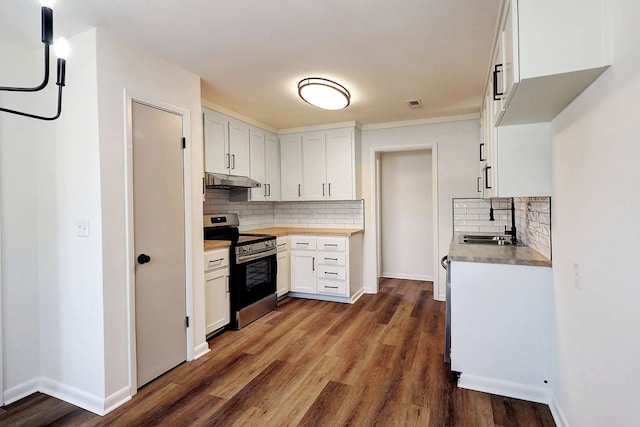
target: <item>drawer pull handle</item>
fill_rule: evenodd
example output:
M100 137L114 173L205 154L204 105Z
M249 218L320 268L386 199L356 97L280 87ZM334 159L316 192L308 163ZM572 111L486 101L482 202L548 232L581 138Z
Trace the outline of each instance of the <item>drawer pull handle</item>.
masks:
M325 285L325 288L334 289L338 289L338 287L336 286L331 286Z
M286 246L286 243L282 243L280 244L276 245L279 247Z
M324 246L327 247L336 247L339 245L337 244L326 244L325 242Z
M325 271L324 273L328 275L336 275L337 277L338 273L336 272L329 272Z
M309 243L307 242L296 242L296 245L307 245L308 247Z
M327 257L323 258L326 260L324 261L336 261L337 263L338 259L336 258L325 258Z
M220 262L224 260L224 258L218 258L220 259L210 260L209 259L209 264L214 263Z

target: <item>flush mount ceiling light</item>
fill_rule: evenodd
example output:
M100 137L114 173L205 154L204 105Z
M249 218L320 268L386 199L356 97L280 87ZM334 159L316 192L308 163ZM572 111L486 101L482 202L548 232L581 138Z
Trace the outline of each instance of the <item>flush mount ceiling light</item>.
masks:
M309 77L301 80L298 84L298 95L306 102L320 108L330 110L337 110L345 108L350 104L350 93L345 87L333 81L327 79L315 77Z
M39 92L47 86L49 81L49 69L50 47L53 43L53 14L52 7L55 0L41 0L41 40L44 45L44 76L42 81L38 86L27 87L0 86L0 91L15 92ZM57 57L57 76L58 96L57 113L52 116L42 116L6 108L0 107L0 112L5 112L31 118L43 120L56 120L60 115L62 107L62 89L65 85L66 65L66 59L69 52L69 48L68 44L64 38L60 38L54 45Z

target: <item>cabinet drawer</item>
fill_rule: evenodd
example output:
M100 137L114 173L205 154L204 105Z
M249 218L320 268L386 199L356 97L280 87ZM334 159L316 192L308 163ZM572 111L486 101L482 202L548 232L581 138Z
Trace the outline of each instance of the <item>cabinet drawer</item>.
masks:
M336 252L318 251L318 265L327 265L346 266L346 254L343 252Z
M346 249L346 239L339 237L318 237L317 240L317 246L318 250L331 251L337 251L344 252Z
M317 289L318 293L331 294L346 295L346 282L338 280L334 281L322 281L322 280L318 282Z
M316 237L294 236L290 236L290 246L291 250L316 250Z
M336 267L324 265L318 265L317 270L317 274L319 279L346 280L346 269L343 267Z
M277 238L276 244L278 253L279 252L283 252L288 250L289 243L287 238Z
M222 267L229 266L229 250L223 250L221 251L209 251L204 253L204 267L205 271Z

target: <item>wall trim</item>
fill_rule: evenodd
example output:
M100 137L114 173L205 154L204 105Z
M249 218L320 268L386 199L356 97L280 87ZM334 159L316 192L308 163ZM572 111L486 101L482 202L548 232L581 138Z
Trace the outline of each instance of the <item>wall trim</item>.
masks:
M411 280L424 281L429 281L433 282L435 280L434 276L422 275L411 275L399 273L386 272L382 272L380 277L384 278L397 279Z
M268 125L236 112L213 102L209 101L205 99L201 99L201 105L205 107L234 118L244 122L258 127L273 133L278 133L278 130Z
M551 400L551 389L548 387L537 387L529 385L507 381L499 380L493 378L477 376L462 373L458 381L458 387L468 389L519 399L545 404L549 405Z
M362 126L359 122L355 121L348 121L344 122L339 122L330 124L316 125L307 126L294 128L282 129L277 131L278 135L292 134L295 133L314 131L319 131L323 130L336 129L348 127L354 127L358 129L362 130Z
M3 401L3 405L7 405L15 402L34 393L39 391L39 385L40 381L39 378L35 378L17 385L8 389L4 391Z
M97 396L88 393L75 387L53 380L49 378L44 377L40 379L40 386L38 391L48 395L59 399L99 415L104 415L104 408L105 400Z
M194 348L194 353L193 360L197 359L203 356L209 352L211 351L209 347L207 342L205 341L206 342L202 343Z
M555 397L555 394L552 394L551 400L549 404L550 409L554 420L557 426L558 427L569 427L569 424Z
M480 116L480 113L471 113L469 114L457 115L440 117L428 118L412 120L391 122L374 124L362 125L361 129L362 131L383 129L405 127L452 122L459 121L479 120Z
M130 388L127 386L112 394L105 399L103 407L104 407L103 413L98 415L105 415L119 407L132 399Z

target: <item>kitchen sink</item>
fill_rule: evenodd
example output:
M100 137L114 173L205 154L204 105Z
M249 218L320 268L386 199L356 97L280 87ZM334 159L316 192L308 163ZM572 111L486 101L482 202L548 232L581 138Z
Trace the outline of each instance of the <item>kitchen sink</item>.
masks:
M506 245L511 245L515 244L511 240L511 236L503 235L475 235L465 234L459 236L459 244L474 244L495 245L499 246Z

